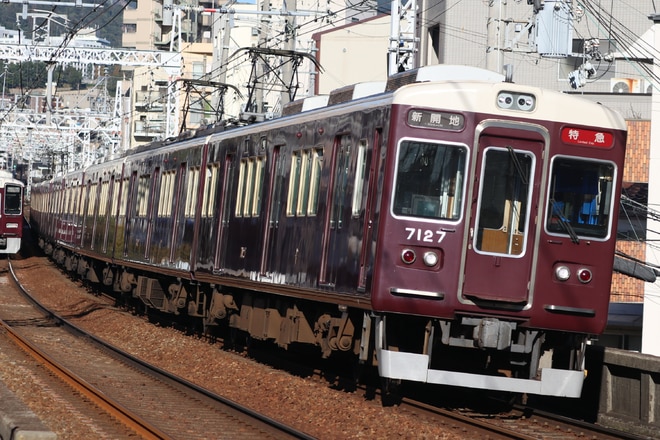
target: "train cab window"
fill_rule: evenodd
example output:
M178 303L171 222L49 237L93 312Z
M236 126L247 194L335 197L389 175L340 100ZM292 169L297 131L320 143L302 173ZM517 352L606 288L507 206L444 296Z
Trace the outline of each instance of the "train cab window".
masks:
M20 186L16 185L7 184L5 188L5 200L4 213L10 215L16 215L21 214L22 206L22 196L21 198L22 191Z
M558 157L553 160L551 175L550 192L548 200L546 228L548 232L567 235L575 242L581 237L607 238L612 214L611 204L615 171L615 167L612 163L572 158ZM615 209L614 214L619 213Z
M467 150L464 146L452 144L442 144L407 140L400 143L398 154L395 186L392 211L395 216L408 216L442 220L459 220L463 198L463 177L465 173Z
M489 148L485 150L480 189L475 240L475 250L482 252L487 252L518 256L522 254L525 248L525 238L527 229L530 188L533 184L534 157L530 153L516 151L512 149Z

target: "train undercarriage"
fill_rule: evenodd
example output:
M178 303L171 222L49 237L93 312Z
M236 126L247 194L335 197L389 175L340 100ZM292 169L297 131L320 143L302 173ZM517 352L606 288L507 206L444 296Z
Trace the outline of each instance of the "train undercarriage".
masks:
M382 314L340 305L264 293L238 288L191 281L109 264L76 254L67 249L40 242L47 255L70 273L87 282L102 284L124 302L144 311L178 316L210 335L222 328L241 333L254 340L269 341L286 350L298 344L319 347L321 358L329 358L341 353L350 354L360 365L377 367L383 382L383 398L395 402L401 381L422 382L509 392L579 397L584 379L584 360L587 336L564 333L548 333L525 328L519 323L494 317L460 316L450 320Z

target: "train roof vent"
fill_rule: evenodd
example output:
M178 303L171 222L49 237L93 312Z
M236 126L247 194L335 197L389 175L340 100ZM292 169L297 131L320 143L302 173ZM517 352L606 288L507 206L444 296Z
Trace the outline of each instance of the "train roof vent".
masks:
M317 95L300 99L289 103L285 105L282 110L282 116L286 116L318 108L324 107L328 105L329 95Z
M368 82L355 84L347 86L331 91L328 105L332 105L382 93L385 91L386 82L382 81L383 82Z
M441 81L471 81L502 82L506 79L504 75L488 70L470 66L448 65L433 65L407 71L392 75L388 80L386 90L391 91L395 90L405 85L418 82Z

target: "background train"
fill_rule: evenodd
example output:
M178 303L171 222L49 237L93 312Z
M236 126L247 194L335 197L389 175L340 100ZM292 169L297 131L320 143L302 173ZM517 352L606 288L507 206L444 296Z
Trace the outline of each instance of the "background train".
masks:
M143 147L118 158L35 185L32 191L31 224L46 252L66 268L91 281L102 283L153 310L201 321L208 330L217 325L286 347L314 343L325 357L348 352L362 364L377 365L387 394L403 380L544 395L579 397L585 375L584 356L589 336L603 332L607 317L626 135L626 121L607 108L580 98L516 84L493 72L456 66L435 66L395 75L385 83L356 85L290 104L279 119L238 127L216 127L189 137Z
M13 178L12 173L5 170L0 170L0 254L15 254L20 250L23 231L23 200L24 186L23 182Z

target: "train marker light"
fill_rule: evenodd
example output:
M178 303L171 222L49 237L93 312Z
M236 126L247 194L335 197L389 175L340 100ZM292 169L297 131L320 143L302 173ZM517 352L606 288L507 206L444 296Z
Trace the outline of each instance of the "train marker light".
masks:
M570 269L566 266L557 266L555 269L555 274L556 278L560 281L567 281L570 277Z
M416 258L415 252L413 250L409 249L404 249L402 252L401 257L402 261L407 264L411 264L415 262Z
M18 223L7 223L6 226L7 229L17 229L18 227Z
M497 98L497 102L499 107L506 109L511 107L513 104L514 100L513 96L509 93L500 93Z
M591 282L593 278L592 272L588 269L584 268L580 269L579 269L577 274L578 276L579 281L585 284Z
M438 257L436 253L430 251L425 253L423 257L423 261L426 266L431 267L435 266L438 262Z
M506 109L529 112L534 110L536 105L536 99L534 95L515 93L503 91L497 95L497 105L499 108Z

